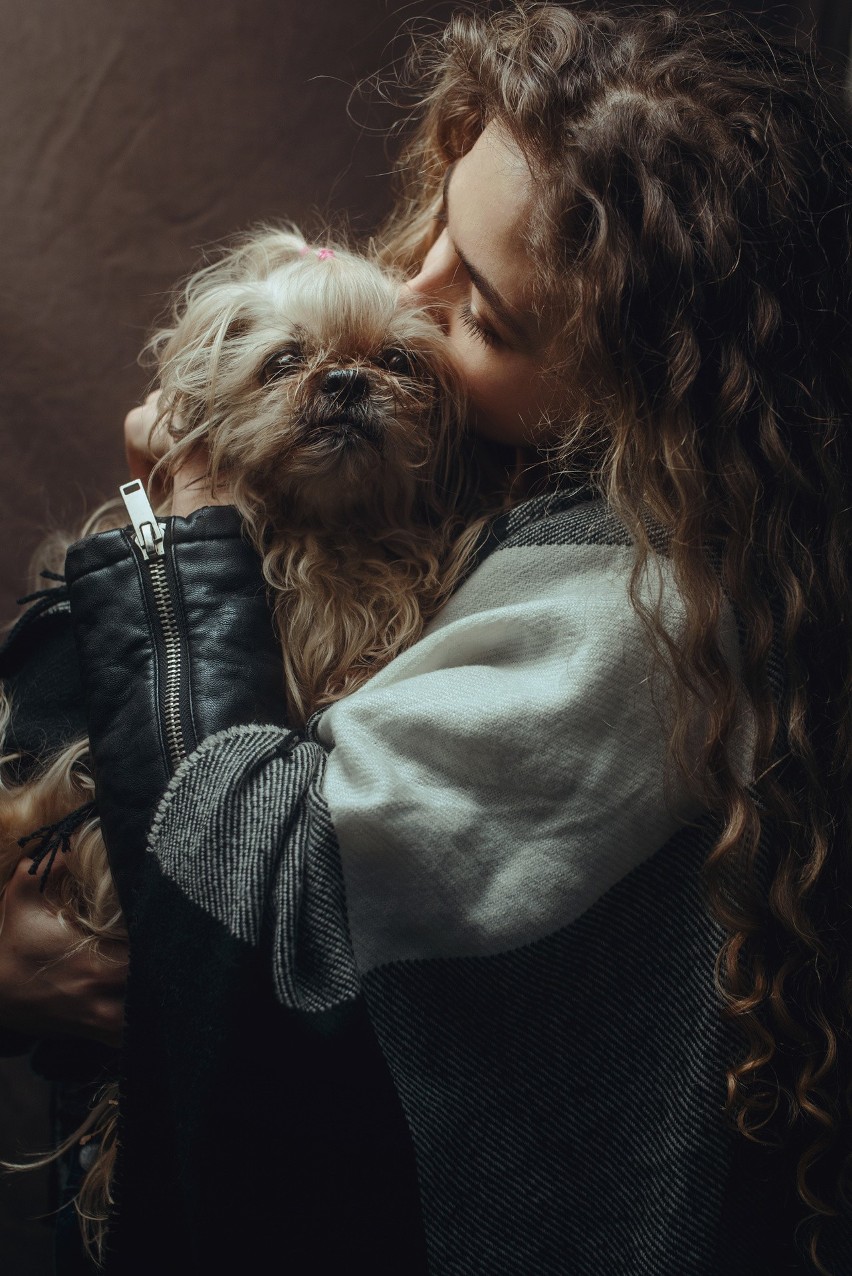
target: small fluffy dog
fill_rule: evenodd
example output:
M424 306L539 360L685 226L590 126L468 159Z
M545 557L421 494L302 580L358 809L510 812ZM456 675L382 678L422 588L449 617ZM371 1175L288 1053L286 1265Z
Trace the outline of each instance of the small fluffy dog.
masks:
M312 250L298 234L277 230L253 238L191 279L179 304L175 324L152 339L162 388L160 410L175 444L165 462L171 472L198 443L209 447L212 482L226 485L261 555L282 639L288 707L292 723L304 722L313 710L352 690L417 637L456 583L470 536L458 542L474 511L475 490L462 448L463 399L437 323L394 279L360 256L327 248Z
M360 255L337 248L313 248L292 228L255 232L192 277L175 302L172 323L150 342L161 388L158 423L168 431L173 444L156 468L166 483L193 450L207 448L213 488L226 488L260 554L282 646L285 694L290 725L302 726L315 710L354 690L416 638L468 569L487 514L463 432L464 404L438 324L395 278ZM0 820L0 882L5 885L23 854L34 855L33 866L65 849L69 871L50 883L50 897L76 928L82 944L97 945L125 934L92 801L93 787L84 739L37 765L22 784L7 781L12 754L1 757ZM76 1201L88 1245L100 1255L110 1201L117 1086L102 1095L85 1125L53 1156L94 1135L101 1146ZM112 506L88 525L84 532L127 523ZM5 737L11 709L9 698L0 701L0 729Z

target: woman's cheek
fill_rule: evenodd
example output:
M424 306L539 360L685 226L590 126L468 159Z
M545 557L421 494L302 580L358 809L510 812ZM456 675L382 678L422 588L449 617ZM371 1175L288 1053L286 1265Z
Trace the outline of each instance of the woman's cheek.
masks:
M526 432L523 422L525 404L517 394L517 387L490 379L478 379L470 386L469 393L471 408L471 427L476 433L496 441L517 445L526 442Z
M469 423L471 429L483 437L517 446L528 442L528 430L523 423L535 412L532 371L524 360L508 351L490 348L478 340L456 320L448 334L450 354L458 374L466 389L470 408Z
M487 396L491 379L486 360L482 357L489 352L483 347L481 351L474 346L469 335L459 330L460 326L454 325L449 334L448 351L456 372L464 385L472 402L480 402Z

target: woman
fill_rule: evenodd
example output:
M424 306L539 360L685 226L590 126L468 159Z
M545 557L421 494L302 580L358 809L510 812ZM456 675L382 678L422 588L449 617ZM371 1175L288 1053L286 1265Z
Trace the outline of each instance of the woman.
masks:
M210 1270L258 1264L272 1240L298 1270L478 1272L768 1273L852 1268L848 1068L850 1061L850 576L850 144L801 57L706 16L592 14L546 5L454 20L434 52L419 123L402 166L406 185L383 252L437 308L471 395L474 428L494 445L523 450L532 496L497 523L477 567L421 642L299 735L251 723L252 672L232 591L248 578L232 513L208 487L203 456L176 476L168 558L195 690L226 685L223 668L244 670L227 704L207 700L187 758L171 776L158 743L156 628L146 615L139 557L121 532L89 538L69 554L68 578L87 695L104 831L132 926L123 1171L112 1235L112 1270ZM153 400L127 420L132 466L146 473L158 453Z

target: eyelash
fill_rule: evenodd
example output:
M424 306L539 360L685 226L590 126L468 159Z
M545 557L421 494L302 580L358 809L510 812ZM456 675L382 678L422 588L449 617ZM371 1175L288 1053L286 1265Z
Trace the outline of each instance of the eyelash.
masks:
M472 311L469 303L463 303L459 311L460 320L467 330L486 345L490 347L495 347L503 344L498 336L491 330L482 325Z

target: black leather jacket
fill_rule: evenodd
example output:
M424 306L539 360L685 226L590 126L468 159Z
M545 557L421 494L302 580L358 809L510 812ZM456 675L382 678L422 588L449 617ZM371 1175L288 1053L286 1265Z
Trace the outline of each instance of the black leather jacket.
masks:
M206 737L224 727L254 721L284 724L281 659L256 552L242 536L235 508L204 507L186 519L166 519L163 552L146 559L136 544L132 527L104 532L71 546L65 566L79 656L102 824L122 904L128 916L132 911L133 866L141 854L154 810L178 764Z
M363 1006L318 1040L264 999L258 986L257 1007L241 1007L243 1048L222 1080L221 1128L239 1133L239 1164L224 1158L211 1177L221 1184L221 1199L198 1201L199 1186L152 1144L138 1157L126 1126L115 1247L107 1273L178 1272L261 1271L272 1260L288 1271L326 1276L357 1270L411 1276L427 1270L413 1153L402 1109ZM123 906L131 924L130 997L132 1006L134 882L154 810L176 769L204 737L228 726L254 721L284 723L281 662L257 555L241 536L238 515L231 507L212 507L166 523L163 553L146 561L130 528L98 534L71 547L66 564L103 830ZM254 1111L255 1095L278 1093L290 1107L281 1138L275 1111ZM156 1014L146 1009L150 1024L128 1023L130 1048L141 1032L157 1033ZM191 1222L175 1241L168 1214L184 1207ZM176 982L204 978L204 953L198 953L198 970L174 972ZM162 1121L166 1141L172 1113L150 1112L150 1122ZM216 1132L202 1155L216 1163ZM133 1089L130 1057L124 1085Z

